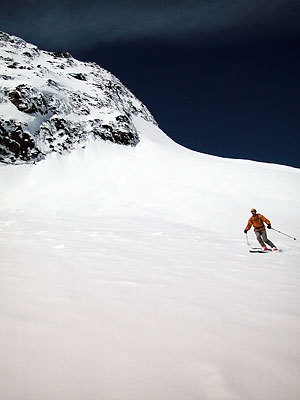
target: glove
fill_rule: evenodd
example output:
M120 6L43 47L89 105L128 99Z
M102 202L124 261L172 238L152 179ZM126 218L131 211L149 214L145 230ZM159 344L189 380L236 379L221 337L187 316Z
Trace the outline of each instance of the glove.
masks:
M271 229L271 224L268 224L267 227L269 229Z
M247 234L247 230L245 228L244 233Z

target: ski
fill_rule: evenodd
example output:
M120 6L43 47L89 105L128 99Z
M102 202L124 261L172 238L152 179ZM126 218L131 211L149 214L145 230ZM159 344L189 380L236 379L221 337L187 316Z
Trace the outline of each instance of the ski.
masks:
M274 253L278 252L282 252L282 249L278 249L275 251L274 251L271 249L264 250L259 248L253 248L249 250L249 252L254 253L265 253L274 252Z
M266 250L260 250L256 249L252 249L248 251L251 253L267 253L270 251Z

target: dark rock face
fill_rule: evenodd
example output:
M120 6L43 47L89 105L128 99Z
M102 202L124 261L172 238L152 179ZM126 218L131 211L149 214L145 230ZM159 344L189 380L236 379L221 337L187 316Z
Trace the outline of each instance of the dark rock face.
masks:
M37 160L41 159L41 153L39 149L35 145L34 139L28 130L26 132L26 127L17 122L13 120L6 121L0 118L0 159L3 163L7 160L17 161L18 159L21 163L30 162L34 162Z
M34 163L43 159L51 152L65 153L71 151L78 146L85 147L87 140L91 139L108 141L122 145L136 146L139 142L139 137L133 122L133 116L139 116L152 123L156 123L153 117L147 109L117 78L94 63L85 63L75 60L69 53L63 52L52 53L40 50L19 38L0 32L0 89L0 162L9 164Z
M31 114L39 113L43 115L47 114L48 111L47 106L47 101L41 92L34 88L28 86L24 84L21 84L14 89L8 93L8 97L11 102L16 106L19 111Z

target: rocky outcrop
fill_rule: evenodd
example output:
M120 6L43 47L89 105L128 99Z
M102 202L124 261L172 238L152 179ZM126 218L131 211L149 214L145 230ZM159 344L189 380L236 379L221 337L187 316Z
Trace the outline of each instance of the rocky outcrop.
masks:
M0 162L14 164L39 162L52 152L64 153L72 151L77 146L84 147L89 139L109 141L121 145L136 146L139 142L139 137L132 120L134 115L138 115L150 122L156 123L153 117L144 105L114 76L99 66L93 63L83 63L73 58L69 53L61 52L52 53L40 50L35 46L26 42L19 38L0 32L0 64L1 68L0 79Z
M8 121L1 118L0 121L0 158L1 162L12 163L19 161L19 163L26 162L35 162L43 158L43 154L37 147L35 144L34 138L28 130L26 124L22 124L13 120Z

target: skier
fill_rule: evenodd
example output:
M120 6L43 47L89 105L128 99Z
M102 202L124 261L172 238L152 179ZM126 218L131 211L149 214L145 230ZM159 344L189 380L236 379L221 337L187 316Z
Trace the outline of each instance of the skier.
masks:
M276 246L267 238L267 234L265 228L264 221L267 225L267 229L271 229L271 222L265 217L261 214L257 213L256 209L253 208L251 209L252 217L249 218L248 223L244 231L245 235L249 229L250 230L252 225L253 225L256 236L257 239L261 246L262 246L263 250L268 250L267 246L265 245L267 244L275 251L277 250Z

